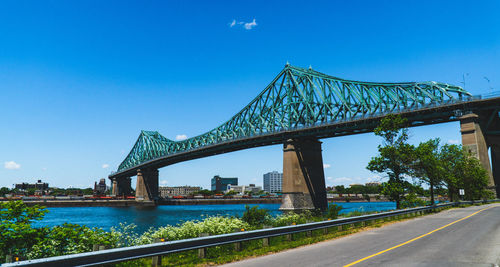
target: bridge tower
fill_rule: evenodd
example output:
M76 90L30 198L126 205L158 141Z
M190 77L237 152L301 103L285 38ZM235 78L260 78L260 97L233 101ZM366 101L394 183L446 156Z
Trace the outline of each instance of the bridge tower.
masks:
M114 196L125 196L130 195L131 191L131 178L129 177L121 178L115 177L117 178L112 178L112 190L111 194Z
M136 196L136 201L154 201L158 200L159 190L159 173L158 169L138 169L137 172Z
M472 113L462 116L460 119L462 142L463 147L469 150L474 155L477 157L483 166L488 171L489 177L489 188L496 193L498 198L500 195L500 120L499 110L495 109L477 114ZM490 158L487 150L490 149L491 155L491 165L490 162Z
M316 139L291 139L284 142L283 155L283 181L282 185L283 197L282 203L280 210L287 211L313 209L318 208L323 210L327 208L327 204L325 183L322 156L321 142Z

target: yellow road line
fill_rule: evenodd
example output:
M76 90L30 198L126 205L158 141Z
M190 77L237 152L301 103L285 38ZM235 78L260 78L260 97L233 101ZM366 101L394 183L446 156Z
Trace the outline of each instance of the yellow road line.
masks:
M422 235L412 239L400 244L387 249L371 255L366 257L350 263L346 265L343 266L345 267L349 267L359 263L376 256L392 250L410 243L424 237L429 235L435 232L443 229L456 223L471 217L477 214L482 211L495 207L497 207L497 205L494 206L482 209L467 216L458 220L452 222L448 224L434 230Z

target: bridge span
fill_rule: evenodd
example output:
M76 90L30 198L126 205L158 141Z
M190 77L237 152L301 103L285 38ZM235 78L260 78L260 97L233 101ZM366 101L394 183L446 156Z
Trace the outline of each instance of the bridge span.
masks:
M287 210L323 208L327 205L320 139L325 138L371 132L377 126L380 119L389 114L399 114L408 119L410 126L416 126L456 121L461 123L462 144L475 154L490 174L490 187L500 194L500 96L484 98L472 95L460 87L436 82L379 83L344 80L309 69L296 68L287 64L284 68L262 92L244 108L229 120L209 132L186 140L175 142L154 131L142 131L131 151L120 165L117 171L109 176L112 181L114 195L130 194L132 176L137 176L136 197L137 201L155 201L158 197L158 169L176 163L255 147L279 144L283 144L283 202L281 208ZM491 165L487 149L491 149Z

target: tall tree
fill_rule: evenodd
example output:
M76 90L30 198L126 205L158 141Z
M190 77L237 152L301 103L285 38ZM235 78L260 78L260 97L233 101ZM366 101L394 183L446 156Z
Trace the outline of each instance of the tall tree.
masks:
M429 185L431 202L431 205L434 205L434 191L435 187L441 183L444 179L445 173L445 169L443 166L444 162L441 161L440 156L440 139L436 138L419 144L419 145L415 150L415 160L413 164L413 176L419 179L424 183Z
M457 201L459 196L459 189L461 185L461 180L459 172L460 167L463 163L466 155L463 150L461 146L457 145L451 145L447 144L442 147L440 154L440 161L445 164L442 165L444 173L443 179L448 191L448 196L451 202Z
M490 192L486 189L488 184L488 174L477 158L471 155L472 154L461 146L455 145L444 145L440 154L440 160L443 165L444 173L443 178L448 189L448 193L451 202L458 200L458 195L459 189L464 189L465 193L465 199L470 200L479 199L485 197L490 197Z
M405 177L411 174L412 170L411 166L414 159L414 147L407 143L408 139L407 120L398 115L391 114L382 119L379 125L374 131L375 135L379 136L383 138L383 144L378 146L379 156L372 158L368 164L367 169L374 172L382 173L386 173L388 177L388 182L383 183L382 193L390 198L390 200L395 201L398 209L401 207L401 202L408 187L408 183Z

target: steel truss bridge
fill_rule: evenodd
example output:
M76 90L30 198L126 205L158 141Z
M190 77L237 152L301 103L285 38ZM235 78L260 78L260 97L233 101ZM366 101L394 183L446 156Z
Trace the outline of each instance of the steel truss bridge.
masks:
M278 144L282 144L291 139L310 138L319 139L323 138L370 132L377 126L380 119L388 114L400 114L408 119L412 126L454 121L467 113L480 113L486 110L495 117L492 129L485 133L499 135L496 124L500 102L499 97L484 99L473 96L463 88L445 83L430 82L379 83L347 80L327 75L314 70L295 67L287 64L284 68L258 96L239 112L221 125L203 134L181 141L174 141L166 138L156 131L142 131L131 151L119 166L118 171L108 176L112 179L135 176L139 169L156 169L183 161L255 147Z

